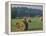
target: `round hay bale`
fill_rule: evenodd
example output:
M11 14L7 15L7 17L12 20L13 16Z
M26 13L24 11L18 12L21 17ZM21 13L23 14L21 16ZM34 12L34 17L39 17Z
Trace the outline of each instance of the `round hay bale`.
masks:
M25 24L21 21L17 21L16 24L16 31L24 31L25 27Z

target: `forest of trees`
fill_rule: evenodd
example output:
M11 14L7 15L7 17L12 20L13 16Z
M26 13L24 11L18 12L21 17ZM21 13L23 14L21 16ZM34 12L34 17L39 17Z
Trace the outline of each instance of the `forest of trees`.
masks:
M11 18L22 17L27 16L28 18L28 16L32 17L37 16L42 16L43 14L42 15L43 11L39 9L35 9L24 7L13 7L15 8L11 8Z

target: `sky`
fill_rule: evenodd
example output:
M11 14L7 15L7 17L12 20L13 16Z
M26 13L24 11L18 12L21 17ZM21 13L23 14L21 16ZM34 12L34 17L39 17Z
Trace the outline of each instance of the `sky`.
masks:
M17 7L25 7L34 9L38 9L42 10L43 8L43 6L41 5L23 5L19 4L21 5L17 4L12 4L11 6L12 8Z

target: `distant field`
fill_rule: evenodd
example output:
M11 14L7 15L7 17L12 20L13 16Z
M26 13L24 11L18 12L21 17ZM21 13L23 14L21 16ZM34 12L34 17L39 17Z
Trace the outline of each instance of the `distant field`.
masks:
M43 21L42 23L39 17L31 17L31 23L28 23L28 31L38 30L42 30L43 28ZM16 21L22 21L22 19L12 19L11 22L11 32L15 32L16 31L15 27L16 29L15 25L16 27Z

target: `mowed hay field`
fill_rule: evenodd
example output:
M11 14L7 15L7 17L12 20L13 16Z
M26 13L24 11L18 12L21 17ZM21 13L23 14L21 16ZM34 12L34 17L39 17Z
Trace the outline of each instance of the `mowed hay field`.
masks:
M43 28L43 22L41 22L40 17L31 17L30 20L31 18L31 22L32 23L28 22L28 31L38 30L42 30ZM16 32L16 21L24 21L21 19L11 19L11 32Z

